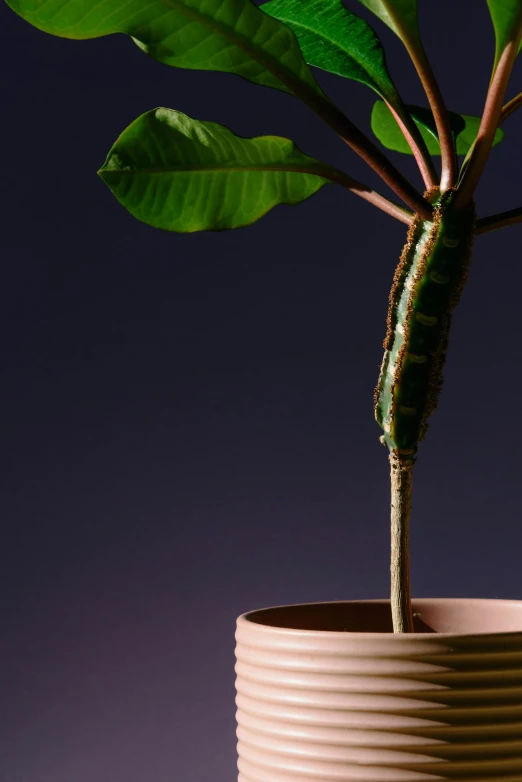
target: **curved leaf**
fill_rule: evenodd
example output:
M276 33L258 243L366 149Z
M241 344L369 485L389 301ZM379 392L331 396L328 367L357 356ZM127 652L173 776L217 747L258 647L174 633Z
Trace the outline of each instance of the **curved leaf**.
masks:
M496 47L495 58L495 66L507 44L512 40L522 22L522 3L518 0L487 0L488 5L495 32ZM522 47L522 41L518 48L518 53Z
M232 72L257 83L290 92L294 92L294 85L300 85L321 93L301 54L299 46L292 31L275 19L263 13L249 0L97 0L7 0L8 5L31 24L48 33L67 38L88 39L119 33L126 33L151 57L166 64L182 68Z
M401 40L418 40L419 36L417 6L417 0L359 0L359 2L365 6L384 22Z
M384 102L378 100L372 109L371 126L374 133L379 140L386 148L406 154L411 154L411 150L404 137L392 114ZM449 112L450 125L456 139L457 154L465 155L472 145L476 137L481 121L480 117ZM423 107L407 106L426 143L430 155L440 155L440 148L434 120L431 111ZM498 144L504 137L504 131L499 128L496 133L493 145Z
M296 35L305 59L308 64L338 75L356 80L365 84L391 103L398 102L397 92L387 68L384 49L379 39L369 24L346 8L340 0L272 0L261 7L264 12L280 20L290 27Z
M149 225L170 231L191 232L202 230L221 230L245 226L257 220L278 203L296 204L308 198L330 180L323 175L331 168L302 153L291 140L269 135L250 139L240 138L218 123L197 121L180 112L164 108L157 108L139 117L121 135L113 146L99 174L123 206L136 217Z

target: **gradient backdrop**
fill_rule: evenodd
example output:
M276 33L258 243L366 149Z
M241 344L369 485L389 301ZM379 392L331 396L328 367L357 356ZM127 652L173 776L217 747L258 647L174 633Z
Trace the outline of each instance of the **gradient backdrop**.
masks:
M372 413L372 394L381 361L388 291L404 238L404 226L339 187L327 187L301 206L277 208L252 227L226 233L179 235L157 231L131 218L95 173L118 135L136 116L159 105L179 109L198 119L220 121L242 136L277 134L293 138L301 148L383 189L377 178L308 110L290 97L225 74L175 70L149 59L123 35L77 43L35 31L4 4L0 5L1 180L1 450L2 542L0 548L0 782L232 782L236 777L234 681L235 617L249 609L285 603L388 596L388 463ZM522 597L521 548L521 284L521 226L479 237L467 288L455 315L444 392L416 467L412 535L412 577L415 596ZM480 114L493 53L493 36L484 0L421 2L425 42L451 109ZM506 121L507 141L495 150L477 197L481 216L522 203L521 112ZM362 128L368 128L373 94L363 86L317 72L320 82ZM392 73L410 103L424 100L401 44L375 20L393 62ZM522 88L522 65L519 61L509 96ZM420 187L411 160L393 155Z

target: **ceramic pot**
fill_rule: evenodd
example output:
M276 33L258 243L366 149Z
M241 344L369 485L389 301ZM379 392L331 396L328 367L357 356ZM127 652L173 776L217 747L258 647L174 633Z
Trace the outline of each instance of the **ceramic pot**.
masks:
M414 634L392 634L390 603L386 600L334 602L272 607L245 613L237 619L236 672L239 782L427 782L431 780L458 780L462 782L522 782L522 601L469 599L421 599L412 601L416 622Z

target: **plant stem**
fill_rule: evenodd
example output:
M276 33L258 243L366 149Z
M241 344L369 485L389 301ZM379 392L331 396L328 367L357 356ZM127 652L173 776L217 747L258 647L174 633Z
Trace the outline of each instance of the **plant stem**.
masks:
M428 59L422 47L411 45L406 41L406 47L416 69L430 105L435 122L441 150L441 176L440 189L442 193L455 184L457 175L457 161L455 145L449 121L449 117L441 91Z
M515 39L509 42L501 53L489 87L481 122L467 165L460 182L454 201L455 208L462 209L471 201L474 192L486 164L500 120L503 101L511 73L518 51L521 29Z
M391 162L384 153L331 102L311 90L305 96L299 95L309 106L320 117L360 156L407 205L426 219L432 220L432 208L429 203Z
M517 109L522 105L522 93L520 93L513 98L507 103L503 106L501 112L500 116L499 125L501 123Z
M315 89L291 72L278 61L274 61L271 67L265 65L290 91L336 132L342 140L352 148L414 212L418 213L425 219L431 220L432 214L432 208L429 203L376 145L320 90Z
M514 209L479 219L476 223L476 233L479 234L502 229L511 225L522 222L522 207Z
M353 193L364 199L383 211L409 226L413 220L414 214L400 205L388 199L370 188L366 185L354 179L344 172L337 169L333 169L328 166L324 168L319 167L317 173L345 187Z
M244 166L236 168L226 167L227 171L237 170L246 171L250 170L299 172L321 177L333 183L339 184L352 192L403 223L410 225L415 216L412 212L385 197L365 184L360 182L341 170L319 161L311 161L309 165L286 167L282 165ZM221 166L205 166L206 171L226 170Z
M395 453L391 452L389 457L390 465L391 489L391 604L394 633L401 633L413 632L413 618L411 605L410 582L409 523L410 518L413 463L404 464Z
M419 168L422 177L427 191L437 185L437 176L433 162L430 156L425 142L418 128L413 119L409 119L406 110L403 115L396 111L390 103L386 102L388 108L394 117L402 132L410 148Z
M313 89L294 76L285 71L274 70L275 75L301 100L316 114L338 134L340 138L354 150L414 212L419 213L424 219L431 220L433 212L431 205L408 180L391 162L387 157L362 131L344 115L342 111L323 94Z

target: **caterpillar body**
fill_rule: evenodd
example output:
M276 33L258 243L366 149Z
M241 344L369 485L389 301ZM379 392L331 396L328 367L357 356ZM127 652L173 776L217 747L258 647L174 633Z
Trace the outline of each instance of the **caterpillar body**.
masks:
M458 211L451 207L455 190L451 189L440 195L438 189L432 189L424 195L434 207L433 220L428 221L416 216L409 230L406 244L395 274L390 294L386 337L383 345L385 350L378 383L375 392L375 417L384 431L381 441L406 465L414 462L418 444L425 436L428 426L427 420L436 407L443 380L442 370L444 365L452 313L459 299L467 277L474 235L475 211L473 203L466 210Z

